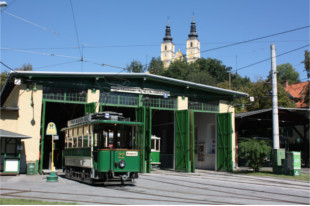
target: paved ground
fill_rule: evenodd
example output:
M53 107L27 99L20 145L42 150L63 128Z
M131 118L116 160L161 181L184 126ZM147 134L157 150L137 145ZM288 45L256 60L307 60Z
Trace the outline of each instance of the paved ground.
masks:
M18 176L1 176L1 188L0 193L2 198L28 198L48 201L75 202L82 204L115 204L146 205L153 204L178 205L189 204L193 205L204 204L249 204L253 205L266 204L270 205L279 204L303 204L310 205L310 199L309 195L310 189L310 182L283 180L264 177L238 175L229 173L199 170L194 174L183 173L159 170L149 174L141 174L135 186L93 186L85 184L59 177L59 182L55 183L46 182L46 176L35 175L33 176L22 175Z

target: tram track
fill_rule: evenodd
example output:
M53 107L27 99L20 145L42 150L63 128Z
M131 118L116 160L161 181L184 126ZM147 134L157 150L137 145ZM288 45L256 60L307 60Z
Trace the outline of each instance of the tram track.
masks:
M165 181L143 177L145 179L151 181L175 185L183 187L186 187L194 189L206 189L209 191L219 192L227 194L236 195L243 195L241 194L236 192L232 192L224 191L219 189L209 188L207 187L221 187L221 186L213 184L206 183L202 183L191 181L181 180L177 180L170 178L165 177ZM308 198L309 200L309 197L297 195L286 194L282 193L272 192L260 190L246 189L235 187L226 187L224 188L239 190L244 190L248 192L250 191L254 193L258 193L267 194L265 193L283 196L287 197L288 196L296 198ZM256 195L251 194L251 197L257 198L265 200L275 201L287 203L296 204L306 204L306 203L299 201L295 201L285 200L277 198L264 197ZM184 184L180 184L180 182L202 185L206 187L193 186L191 186ZM177 182L167 182L167 179L169 179ZM249 197L246 198L249 199Z
M241 180L236 178L240 178L240 176L238 177L231 175L225 175L225 176L230 178L229 181L232 182L248 184L252 184L254 183L249 181L251 180L260 181L260 183L255 182L255 185L270 186L276 186L273 184L278 184L279 186L283 185L286 187L284 188L295 189L300 189L309 190L310 186L310 183L307 185L297 183L293 183L296 185L295 187L290 185L289 186L287 182L279 181L277 181L269 179L268 178L268 183L264 182L266 179L257 178L253 177L241 176L248 179L251 179L249 180ZM186 174L168 173L159 173L162 174L173 176L177 176L184 177L184 176L193 178L197 178L201 179L210 180L227 181L227 179L226 179L215 177L213 176L219 176L217 175L212 175L212 177L206 177L202 175L192 174ZM234 180L231 179L233 178Z
M192 204L206 204L206 202L193 199L183 199L184 201L171 200L167 199L141 198L126 197L116 196L118 197L107 195L95 195L87 194L75 193L53 192L48 191L48 193L53 194L60 195L74 195L88 197L98 197L102 198L102 197L106 198L123 199L129 200L146 201L164 202L164 203L168 202L176 204L181 204L185 203ZM7 190L16 191L14 192L6 193L2 193L1 196L5 196L21 198L34 199L51 200L62 201L75 202L79 202L97 204L110 204L119 205L119 203L89 201L72 199L56 198L48 198L40 196L19 195L15 195L13 194L31 193L29 192L36 193L47 193L47 191L24 190L11 189L5 188L0 188L0 190ZM177 199L181 199L183 198L169 196L159 195L151 195L154 196ZM124 190L113 189L113 190L124 191ZM216 203L219 204L226 204L224 203ZM217 202L211 202L212 204Z

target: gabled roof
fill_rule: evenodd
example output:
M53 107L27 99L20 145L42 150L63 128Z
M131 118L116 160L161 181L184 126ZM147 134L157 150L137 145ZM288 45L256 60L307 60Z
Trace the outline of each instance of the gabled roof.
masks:
M287 82L285 89L289 94L291 98L295 100L297 108L298 107L306 107L307 105L304 101L306 95L309 95L305 93L307 92L306 88L309 87L309 83L308 81L306 82L302 82L294 84L289 85Z
M305 90L305 89L309 83L310 82L299 82L301 83L291 84L292 85L287 84L285 88L286 91L294 98L302 98L302 95L306 95L301 91Z

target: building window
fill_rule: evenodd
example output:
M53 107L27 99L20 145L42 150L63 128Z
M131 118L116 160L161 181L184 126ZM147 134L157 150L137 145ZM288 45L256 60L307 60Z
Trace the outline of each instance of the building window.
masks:
M165 44L165 50L167 50L167 46Z
M116 105L133 106L138 106L139 96L140 95L135 94L125 93L107 92L101 92L100 95L100 103L104 104L105 105Z
M68 102L86 102L87 98L87 91L84 89L68 89L64 88L48 87L43 87L43 99L48 100L52 100Z
M219 110L218 101L191 101L191 99L188 104L188 108L192 110L203 111L218 112Z
M177 102L176 98L170 97L166 99L167 98L160 97L146 96L144 97L145 99L143 103L143 106L146 106L156 108L176 109L177 107Z
M193 47L193 42L190 42L190 47Z

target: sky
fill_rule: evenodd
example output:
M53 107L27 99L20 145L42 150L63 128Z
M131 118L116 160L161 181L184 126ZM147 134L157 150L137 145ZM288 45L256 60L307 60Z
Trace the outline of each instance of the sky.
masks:
M12 69L20 68L24 64L31 64L34 71L95 72L124 72L122 68L130 64L132 60L137 60L144 64L148 64L153 57L160 57L160 45L165 34L165 28L169 18L171 33L176 50L186 54L186 41L190 32L190 24L194 15L197 28L198 38L201 43L201 57L217 59L243 77L248 76L253 82L266 77L271 69L270 53L270 45L275 43L277 57L276 61L277 65L290 63L300 75L301 82L307 80L303 62L304 58L304 50L309 50L309 0L177 0L127 0L94 0L90 1L82 0L26 0L6 0L8 6L1 9L0 20L1 38L1 61ZM275 34L283 32L283 34L250 42L222 48L219 47ZM8 69L0 64L1 72ZM297 29L296 31L285 32ZM297 28L308 27L303 29Z

